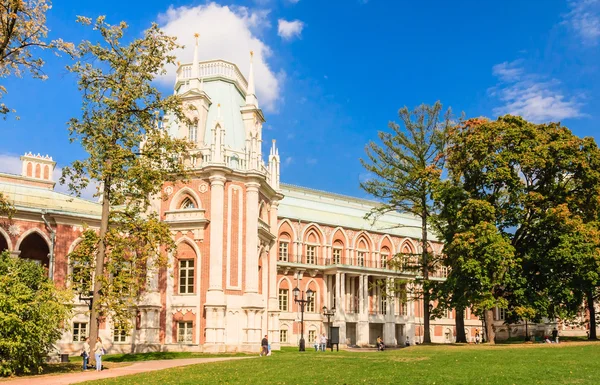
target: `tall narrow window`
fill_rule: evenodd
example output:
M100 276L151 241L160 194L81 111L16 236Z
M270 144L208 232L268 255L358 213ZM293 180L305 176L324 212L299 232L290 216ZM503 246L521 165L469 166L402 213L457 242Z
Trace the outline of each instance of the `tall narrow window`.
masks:
M287 312L288 310L288 289L279 289L279 299L278 297L279 303L279 310Z
M195 143L197 140L197 124L193 123L192 124L188 126L188 137L190 141Z
M314 296L311 301L307 303L306 307L306 311L309 313L314 313L316 308L316 300Z
M306 250L306 263L309 264L316 264L316 256L317 258L316 246L312 245L307 245Z
M288 330L286 329L281 329L280 332L280 343L287 343L288 341Z
M179 260L179 294L194 294L194 260L188 259L183 260Z
M178 322L177 329L177 342L180 343L193 343L193 322Z
M73 325L73 342L81 342L82 338L86 338L88 336L88 332L87 323L75 322Z
M341 262L342 249L338 248L334 248L333 251L333 263L336 264L340 264Z
M289 242L280 241L279 244L279 261L282 261L287 262L289 259Z
M389 254L387 253L382 253L381 256L381 268L386 269L388 265Z
M316 330L309 330L308 333L308 342L312 344L313 343L316 341Z
M358 251L357 256L357 262L358 266L364 266L365 258L365 252L361 251Z
M506 316L506 309L500 308L499 309L499 313L498 311L499 316L499 320L504 320Z
M387 314L387 298L383 296L381 296L380 299L380 314Z

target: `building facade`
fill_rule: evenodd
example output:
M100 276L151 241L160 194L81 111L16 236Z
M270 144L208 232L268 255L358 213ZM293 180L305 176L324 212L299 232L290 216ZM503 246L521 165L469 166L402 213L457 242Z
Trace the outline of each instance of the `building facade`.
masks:
M387 345L422 342L423 332L422 302L410 296L416 277L414 270L389 267L389 260L399 253L418 255L421 251L419 221L410 215L391 213L381 216L374 224L363 217L375 206L375 202L280 183L280 160L275 141L263 155L262 125L266 121L256 98L252 64L247 79L236 65L222 60L199 62L197 46L192 63L179 65L174 92L181 96L192 124L184 125L170 117L160 123L171 136L188 139L194 146L184 158L191 177L187 183L167 183L162 187L166 199L153 200L152 207L170 227L178 249L169 256L169 268L149 272L148 287L136 308L131 330L116 330L109 319L100 326L100 335L111 343L110 352L181 350L216 352L225 351L258 351L261 338L267 334L273 349L298 343L300 336L299 309L292 295L293 288L315 292L314 301L306 306L304 317L304 337L309 345L331 325L339 328L341 346L373 344L379 335ZM84 226L99 227L100 204L55 192L52 177L55 164L48 156L25 154L21 175L0 174L0 189L18 209L13 219L0 228L0 249L8 249L13 255L38 261L46 266L58 286L68 286L70 270L68 254L76 248ZM80 338L89 332L89 314L87 304L75 296L75 315L58 346L64 352L80 352ZM444 317L430 322L433 342L453 342L456 334L454 312L449 310ZM467 309L464 329L471 340L481 328L481 321ZM384 296L385 286L406 285L408 295ZM329 325L322 313L322 307L337 309ZM434 271L432 279L444 279L446 271L441 267ZM428 247L435 254L441 254L441 244L432 241ZM553 324L540 326L545 332ZM500 309L496 317L502 325Z

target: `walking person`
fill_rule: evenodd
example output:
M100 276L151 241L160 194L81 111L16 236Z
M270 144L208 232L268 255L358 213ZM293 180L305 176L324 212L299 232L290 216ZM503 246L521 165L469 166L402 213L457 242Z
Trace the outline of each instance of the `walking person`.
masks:
M552 342L556 343L560 342L558 340L558 331L556 327L555 327L552 332Z
M327 337L326 338L325 333L323 333L320 338L320 347L321 351L325 352L326 351Z
M268 350L269 344L268 340L267 335L265 335L261 342L261 351L260 356L263 356L263 353L266 357L268 354Z
M105 353L101 338L99 337L98 336L94 349L96 364L96 371L101 371L102 369L102 357Z
M89 364L90 351L89 338L85 338L81 337L84 342L81 355L83 359L83 366L82 370L84 371L87 370L88 362Z

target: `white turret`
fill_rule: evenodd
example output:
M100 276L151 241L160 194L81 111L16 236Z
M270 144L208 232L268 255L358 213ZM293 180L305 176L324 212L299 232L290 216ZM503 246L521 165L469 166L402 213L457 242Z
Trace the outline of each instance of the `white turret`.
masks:
M190 85L190 89L202 90L203 84L200 79L200 75L199 71L200 69L199 64L198 41L200 35L197 33L194 34L195 39L195 43L191 73Z
M276 147L276 141L273 139L269 157L268 166L268 174L269 180L271 187L275 190L279 190L280 172L280 159L278 151Z
M258 103L255 92L254 76L253 65L253 50L250 53L250 63L248 79L248 84L246 96L246 106L253 106L258 109Z
M212 131L213 138L211 148L211 161L214 163L224 163L224 138L225 132L221 115L221 106L222 105L218 104L217 109L217 117L214 123Z

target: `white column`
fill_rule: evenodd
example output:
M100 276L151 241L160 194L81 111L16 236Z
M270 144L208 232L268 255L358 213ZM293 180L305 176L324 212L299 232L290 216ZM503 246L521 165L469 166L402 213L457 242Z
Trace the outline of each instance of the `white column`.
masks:
M258 293L258 208L258 189L261 185L257 182L248 182L246 185L246 273L246 293Z
M341 290L341 281L340 277L341 273L337 272L336 271L335 282L336 283L335 290L335 300L337 311L336 313L340 313L341 307L341 294L340 296Z
M211 187L210 238L210 255L209 288L209 292L220 292L222 295L223 269L223 231L224 209L224 186L226 179L221 173L209 176ZM207 297L207 302L210 302L209 298L211 298L210 293ZM221 304L219 300L217 304Z
M340 290L341 295L340 302L340 311L343 313L341 314L345 313L346 307L346 291L345 287L346 275L345 273L341 273L340 276L340 281L341 285Z
M364 307L363 312L364 314L368 314L369 310L369 303L368 284L368 275L364 275L363 278L364 281L363 286L363 296L364 300L363 305Z
M358 311L360 314L364 314L364 301L365 303L364 291L363 286L364 288L364 276L360 275L362 276L359 276L359 304Z
M272 310L278 310L277 295L277 286L276 288L277 280L277 242L275 241L272 246L269 253L268 257L269 265L269 270L268 274L269 278L269 289L268 287L269 295L269 308ZM270 224L271 232L277 232L278 210L279 202L275 201L271 203L270 216ZM278 330L278 324L277 327Z

